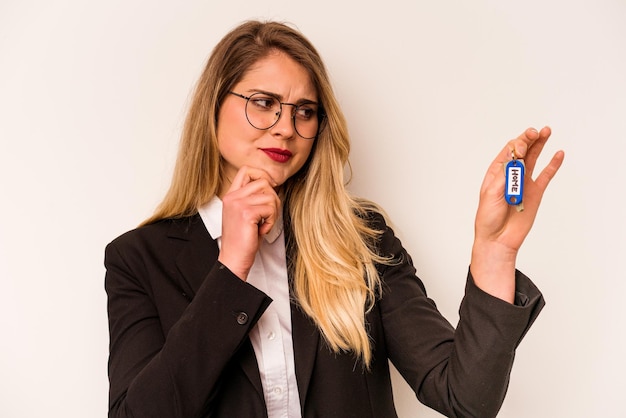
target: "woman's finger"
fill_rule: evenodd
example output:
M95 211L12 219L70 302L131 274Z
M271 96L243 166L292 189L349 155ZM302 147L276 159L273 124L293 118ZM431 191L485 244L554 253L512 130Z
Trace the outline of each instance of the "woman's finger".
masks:
M558 171L564 160L564 151L560 150L553 156L550 162L535 179L535 183L543 193L552 179Z
M526 169L526 174L532 177L538 158L542 151L551 134L551 129L547 126L538 131L538 137L532 144L529 148L524 158Z
M273 187L278 187L276 181L264 170L246 166L243 166L237 173L233 180L229 189L229 192L237 190L246 185L256 180L265 180Z

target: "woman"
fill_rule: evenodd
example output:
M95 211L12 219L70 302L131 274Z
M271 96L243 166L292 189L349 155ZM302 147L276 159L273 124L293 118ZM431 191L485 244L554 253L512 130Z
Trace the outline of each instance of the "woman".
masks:
M529 129L506 145L491 165L482 186L466 292L456 331L439 313L415 273L411 260L375 205L349 196L344 186L343 170L350 150L346 124L333 93L323 63L313 46L298 32L280 23L246 22L232 31L216 46L199 81L185 125L172 185L159 208L141 227L114 240L105 251L110 337L110 417L395 417L388 364L391 360L422 402L448 416L495 416L504 398L515 349L543 306L542 296L529 279L515 269L515 257L533 222L543 193L563 160L559 151L534 182L531 177L537 158L551 131ZM519 212L505 202L503 166L511 157L526 158L525 211Z

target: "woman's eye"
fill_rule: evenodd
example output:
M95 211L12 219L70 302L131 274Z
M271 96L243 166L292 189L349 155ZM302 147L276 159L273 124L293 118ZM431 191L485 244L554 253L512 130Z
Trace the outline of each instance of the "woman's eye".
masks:
M269 97L254 97L254 98L250 100L254 105L257 108L261 110L270 110L274 108L275 108L277 102L276 99Z
M309 119L313 117L316 113L316 109L314 107L307 105L300 105L296 110L296 115L298 118L305 119Z

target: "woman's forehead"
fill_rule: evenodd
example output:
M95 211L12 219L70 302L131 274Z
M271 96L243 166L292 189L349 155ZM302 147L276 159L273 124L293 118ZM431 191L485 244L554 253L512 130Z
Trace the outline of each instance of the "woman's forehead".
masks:
M256 91L261 91L270 92L276 95L282 100L288 100L288 98L296 97L299 99L305 98L311 100L317 100L317 89L307 69L285 53L276 51L260 59L250 66L237 85L249 90L249 92Z

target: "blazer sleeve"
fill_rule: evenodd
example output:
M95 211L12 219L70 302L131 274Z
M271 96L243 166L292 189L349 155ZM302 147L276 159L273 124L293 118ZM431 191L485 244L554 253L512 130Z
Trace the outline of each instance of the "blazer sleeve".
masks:
M142 253L132 239L117 240L107 246L105 253L106 278L105 287L107 292L110 334L109 378L110 384L109 417L149 417L195 417L205 413L210 407L211 397L216 391L222 370L245 340L249 332L271 301L265 294L234 276L227 268L216 261L190 303L179 294L173 296L181 299L182 314L165 335L160 317L162 307L155 303L153 286L159 286L151 281L162 275L158 267L158 254Z
M382 253L393 257L395 263L382 268L383 294L379 303L388 354L391 361L414 391L421 402L447 416L454 417L491 417L496 415L502 404L507 388L516 348L544 305L544 301L540 292L528 278L517 270L516 275L517 294L515 304L509 304L482 291L475 285L472 276L468 273L464 299L460 307L460 318L456 330L441 314L432 300L428 297L422 281L418 278L410 257L392 231L380 216L378 226L383 232L380 243Z

